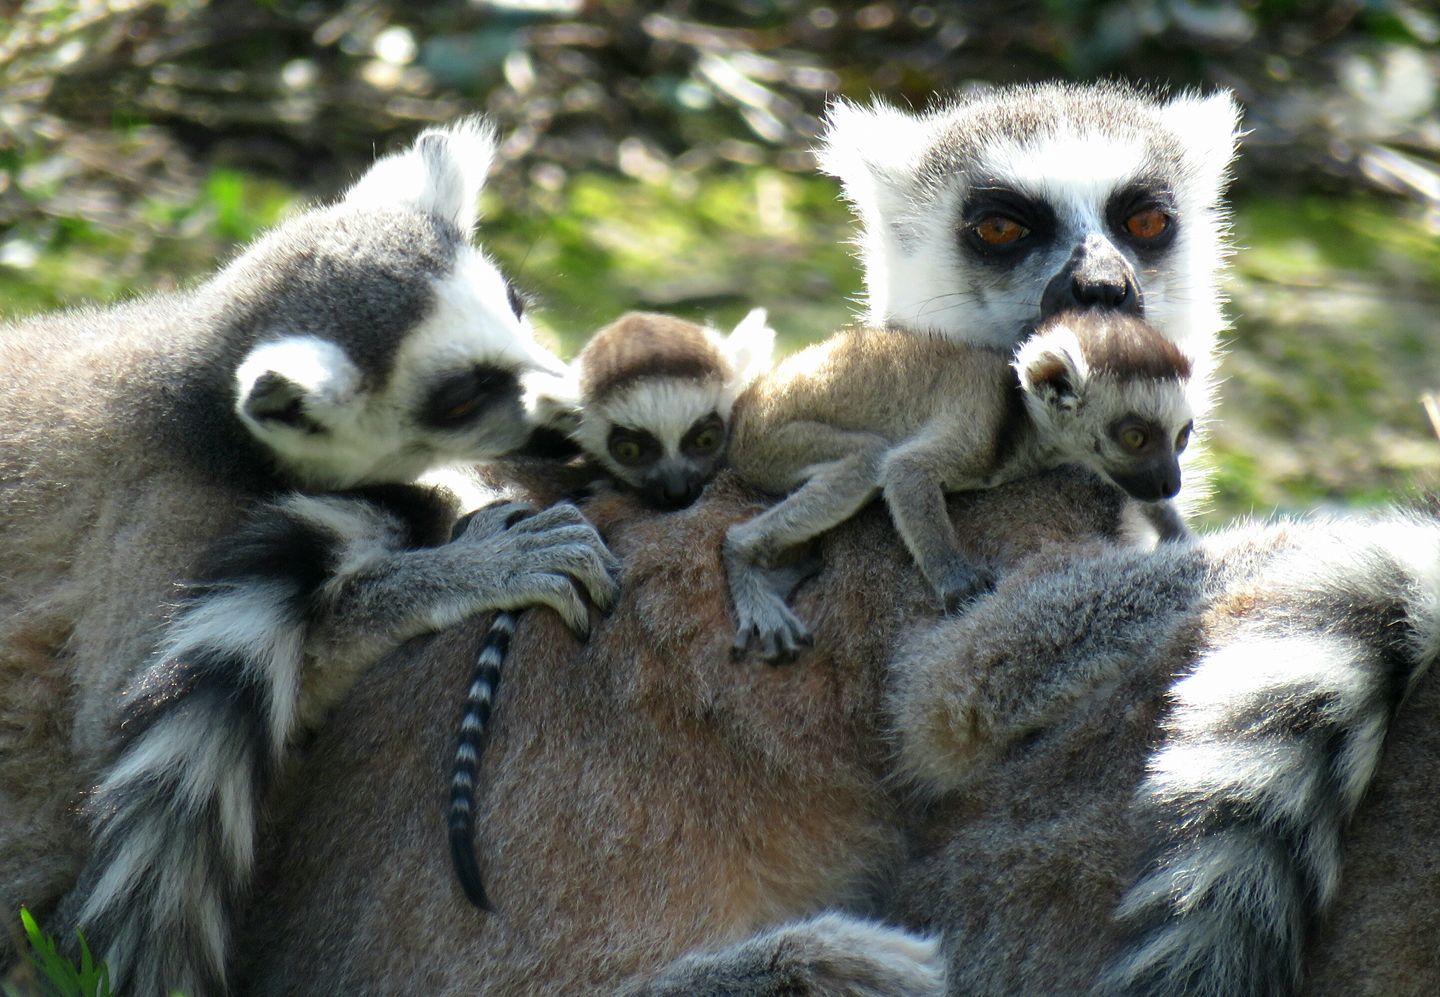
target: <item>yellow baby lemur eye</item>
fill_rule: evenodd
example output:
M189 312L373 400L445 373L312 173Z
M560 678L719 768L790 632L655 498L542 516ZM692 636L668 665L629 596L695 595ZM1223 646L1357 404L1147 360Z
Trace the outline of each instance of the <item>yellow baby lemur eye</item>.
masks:
M1170 217L1164 211L1157 207L1151 207L1135 212L1125 219L1124 226L1126 230L1131 236L1141 239L1152 239L1164 233L1170 223Z
M1029 233L1029 229L1010 218L1000 215L992 215L982 219L973 225L973 231L984 242L993 246L1001 246L1011 244Z
M1120 441L1126 448L1137 451L1143 448L1148 441L1148 434L1140 428L1132 426L1121 431Z
M718 431L714 429L707 429L696 436L693 441L692 445L695 449L704 450L710 450L715 448L720 442L720 435Z
M611 451L614 457L623 462L633 462L641 456L641 447L637 442L630 440L623 440L612 444Z

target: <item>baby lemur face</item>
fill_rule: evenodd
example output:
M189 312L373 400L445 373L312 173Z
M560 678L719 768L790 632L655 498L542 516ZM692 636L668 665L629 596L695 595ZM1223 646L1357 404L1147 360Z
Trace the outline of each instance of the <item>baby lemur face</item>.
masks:
M407 481L438 464L485 459L513 450L525 441L532 423L522 403L521 377L537 370L562 371L562 363L536 343L518 295L494 265L469 240L478 192L493 154L494 136L482 126L464 124L422 136L410 149L378 161L339 204L298 217L255 245L214 281L213 291L251 345L235 371L235 413L246 427L298 481L324 487Z
M820 161L837 178L861 218L869 323L940 334L997 348L1012 349L1037 322L1064 310L1092 307L1143 316L1193 356L1211 349L1208 340L1220 326L1216 277L1222 260L1225 225L1221 194L1234 148L1237 111L1228 93L1205 98L1185 94L1165 102L1123 85L1043 85L1001 88L962 97L920 114L879 105L861 107L842 102L832 105Z
M1028 408L1043 436L1068 459L1092 467L1139 501L1173 499L1181 487L1180 456L1188 446L1193 429L1190 362L1176 346L1143 320L1117 313L1086 311L1064 313L1044 323L1018 350L1015 365Z
M568 390L560 387L540 403L553 409L546 419L566 427L577 444L622 484L636 490L647 503L667 510L691 505L723 461L731 409L738 394L770 361L774 336L761 309L755 309L727 337L697 324L664 315L630 312L594 335L573 364L573 402L569 410L553 396Z

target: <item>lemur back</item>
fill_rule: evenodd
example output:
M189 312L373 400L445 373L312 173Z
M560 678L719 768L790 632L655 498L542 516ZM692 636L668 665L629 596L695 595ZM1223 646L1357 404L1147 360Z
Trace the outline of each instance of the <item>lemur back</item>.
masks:
M481 610L540 602L557 607L574 626L589 612L570 580L604 604L612 588L604 547L573 510L537 517L535 530L565 533L521 546L487 520L452 544L443 544L458 510L452 497L409 483L430 467L502 454L523 444L533 425L521 402L521 377L559 363L536 344L503 276L469 241L476 198L495 147L488 127L464 123L424 134L409 150L380 160L340 202L293 217L194 289L105 309L46 316L0 330L3 363L0 532L5 618L0 625L0 802L28 819L0 830L0 902L47 914L76 876L88 829L90 858L59 917L62 939L77 924L126 993L221 992L225 985L230 914L247 889L259 809L296 733L317 722L365 666L401 641ZM74 691L75 711L55 723L52 703Z
M733 402L743 388L769 363L774 339L763 309L755 309L726 337L698 324L662 314L631 312L595 333L575 360L565 381L538 389L539 404L549 425L567 430L587 454L622 487L635 492L651 507L668 511L692 504L723 463ZM466 897L481 910L489 906L475 854L475 791L480 759L510 640L520 619L518 612L499 612L488 628L467 687L451 780L448 831L453 866Z

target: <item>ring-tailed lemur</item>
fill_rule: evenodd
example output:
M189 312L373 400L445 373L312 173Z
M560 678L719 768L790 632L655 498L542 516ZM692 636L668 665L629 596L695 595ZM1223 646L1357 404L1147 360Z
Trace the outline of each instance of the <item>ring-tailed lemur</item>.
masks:
M292 217L194 289L110 308L44 316L2 330L0 541L5 566L3 643L7 730L25 729L25 683L43 679L76 688L77 713L57 737L1 744L0 798L15 807L72 806L81 780L98 782L85 807L94 844L65 910L127 993L217 993L225 987L230 910L247 887L264 793L297 732L315 724L368 664L401 642L483 610L546 603L579 630L588 624L585 594L603 607L613 595L612 562L595 532L570 508L538 514L523 534L483 517L448 545L455 501L410 482L428 468L496 456L521 446L533 425L521 402L524 377L560 366L534 339L511 286L471 241L476 199L495 150L492 132L479 122L424 133L409 150L379 160L339 202ZM64 835L24 841L50 879L37 882L27 869L2 868L5 904L48 908L75 872ZM68 766L77 772L27 796L36 772Z
M882 494L899 533L931 587L951 611L993 579L959 548L945 504L945 493L988 488L1059 464L1078 463L1100 473L1142 503L1169 500L1180 491L1180 461L1193 427L1189 361L1172 342L1141 320L1121 312L1076 311L1058 314L1044 322L1015 352L936 337L862 327L846 331L791 357L751 386L736 404L730 463L749 484L786 499L726 532L724 556L738 623L735 651L740 654L756 643L764 659L788 658L810 641L809 631L786 605L785 590L772 576L782 555L852 516Z
M654 508L675 509L690 505L723 462L732 407L738 395L770 362L775 338L763 309L753 309L726 337L698 324L662 314L630 312L593 335L561 380L537 380L532 388L538 413L545 423L569 433L593 461ZM448 825L452 860L465 896L478 908L489 908L475 853L475 787L483 744L508 647L519 618L518 612L497 612L480 646L463 707L452 777Z

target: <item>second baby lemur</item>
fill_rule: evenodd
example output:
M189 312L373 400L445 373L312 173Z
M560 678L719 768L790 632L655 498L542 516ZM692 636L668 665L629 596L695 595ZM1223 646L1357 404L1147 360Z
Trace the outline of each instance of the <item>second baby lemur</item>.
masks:
M796 573L780 561L787 552L848 519L882 493L897 529L924 576L948 608L954 608L989 582L988 572L961 551L945 508L945 493L991 487L1057 464L1087 465L1142 502L1170 499L1180 491L1179 461L1192 433L1191 364L1177 346L1141 319L1123 313L1067 312L1044 322L1012 355L1004 350L884 329L857 327L798 353L752 385L736 403L728 461L748 483L786 499L727 532L723 553L738 622L735 651L756 647L766 660L790 657L810 639L807 628L785 604Z

